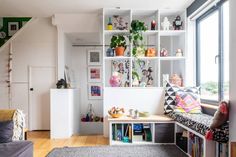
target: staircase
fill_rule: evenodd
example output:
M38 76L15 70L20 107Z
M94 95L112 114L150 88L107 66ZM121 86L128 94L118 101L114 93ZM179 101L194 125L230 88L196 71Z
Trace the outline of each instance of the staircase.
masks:
M0 95L4 97L5 96L8 98L8 108L11 108L12 100L11 90L12 76L12 66L13 52L12 47L14 39L15 39L28 27L34 22L38 19L36 18L32 18L23 26L6 42L0 47L0 91L5 91L7 90L9 92L3 92L4 94L4 96L2 94Z

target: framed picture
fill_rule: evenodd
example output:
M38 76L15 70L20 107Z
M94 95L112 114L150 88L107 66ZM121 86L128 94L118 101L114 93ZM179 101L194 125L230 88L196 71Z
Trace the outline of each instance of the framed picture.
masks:
M102 84L96 83L91 83L89 84L88 85L88 98L91 99L102 99Z
M13 36L19 29L19 22L8 22L8 36Z
M102 68L99 66L89 66L88 69L88 82L101 82L102 80Z
M88 53L88 65L101 65L101 61L102 63L101 58L101 51L99 50L89 50Z

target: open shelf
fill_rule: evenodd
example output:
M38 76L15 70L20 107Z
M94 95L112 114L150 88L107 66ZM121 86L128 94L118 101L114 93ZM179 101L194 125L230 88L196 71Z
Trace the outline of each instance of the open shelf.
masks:
M104 66L104 76L105 80L104 87L110 87L109 81L112 73L111 62L116 61L125 60L129 60L130 64L128 68L128 74L127 76L129 83L125 88L129 87L138 88L149 88L162 87L163 83L162 74L169 74L170 76L175 73L182 75L184 81L185 77L185 65L187 53L186 44L186 10L160 10L154 9L150 10L140 9L127 9L111 8L109 9L103 9L103 50L104 58L103 56ZM145 87L141 86L133 85L134 79L134 71L135 71L133 63L137 59L142 61L146 61L151 62L153 69L153 78L154 82L153 87ZM141 45L133 45L129 40L131 25L132 20L138 20L145 23L147 27L146 31L142 33L143 37L143 42L137 43ZM127 47L124 56L117 56L113 55L112 51L106 51L109 49L110 41L113 35L124 35L126 39L126 43ZM112 25L115 19L114 15L118 15L122 18L124 22L128 22L128 28L121 30L113 28L112 30L108 30L107 26L109 19L112 19ZM161 24L166 16L167 17L171 26L177 16L181 16L182 26L180 30L176 30L172 27L169 28L169 30L164 30ZM146 57L145 54L141 53L136 56L132 54L134 48L140 47L139 46L147 51L148 48L153 48L156 52L156 56L152 57ZM161 55L161 51L164 47L168 51L168 55L166 56ZM152 29L152 21L155 21L156 25ZM178 55L175 53L181 51L183 55ZM142 72L138 71L139 77L142 77ZM113 88L124 88L124 86L123 85L120 87L112 87Z
M133 57L120 56L116 56L112 57L104 57L105 60L114 60L127 59L131 59Z
M160 36L178 36L184 34L185 34L186 31L184 30L167 30L169 31L165 30L161 30L160 32L159 30Z
M171 56L169 57L159 57L160 60L183 60L187 58L185 57L181 57Z
M105 35L109 35L122 34L129 34L129 31L127 30L104 30Z

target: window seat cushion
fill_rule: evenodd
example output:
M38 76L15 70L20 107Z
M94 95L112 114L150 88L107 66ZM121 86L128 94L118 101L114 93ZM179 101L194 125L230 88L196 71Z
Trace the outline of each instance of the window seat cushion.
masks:
M214 117L206 114L198 114L182 113L178 113L172 112L168 114L168 115L176 121L193 130L203 135L204 136L210 131L212 134L212 140L223 143L227 143L229 139L229 123L227 122L223 124L220 128L212 129L210 129L210 126L212 122L213 118Z

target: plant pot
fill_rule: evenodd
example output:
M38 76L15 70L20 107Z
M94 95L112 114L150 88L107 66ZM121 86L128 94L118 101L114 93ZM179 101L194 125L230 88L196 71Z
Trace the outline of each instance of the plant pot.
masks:
M116 56L124 56L124 54L125 48L123 47L116 47L115 50Z

